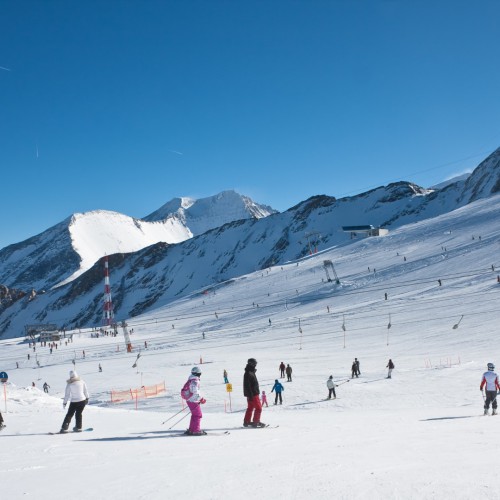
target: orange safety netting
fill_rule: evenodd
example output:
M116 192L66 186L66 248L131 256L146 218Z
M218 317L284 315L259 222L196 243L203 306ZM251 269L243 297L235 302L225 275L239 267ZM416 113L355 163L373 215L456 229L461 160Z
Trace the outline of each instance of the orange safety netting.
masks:
M142 386L141 388L119 391L111 390L111 403L118 403L140 399L154 397L158 395L166 392L165 382L164 382L150 386Z

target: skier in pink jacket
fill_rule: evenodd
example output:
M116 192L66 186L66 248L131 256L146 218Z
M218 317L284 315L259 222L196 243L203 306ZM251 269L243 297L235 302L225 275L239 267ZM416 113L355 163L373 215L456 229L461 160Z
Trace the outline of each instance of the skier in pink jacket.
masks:
M201 421L202 415L201 404L205 404L206 400L200 395L200 378L202 373L200 368L195 366L191 369L191 374L186 383L188 394L186 401L191 413L191 417L189 429L184 433L187 435L199 436L208 434L205 431L201 430Z

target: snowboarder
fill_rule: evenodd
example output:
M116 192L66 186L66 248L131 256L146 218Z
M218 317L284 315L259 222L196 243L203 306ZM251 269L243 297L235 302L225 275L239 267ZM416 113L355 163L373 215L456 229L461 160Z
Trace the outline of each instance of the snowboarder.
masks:
M358 359L359 358L355 358L356 369L357 375L358 377L361 373L360 372L360 363Z
M5 427L7 426L4 423L4 422L1 412L0 413L0 430L4 428Z
M351 378L358 377L357 370L357 366L356 361L353 361L351 369Z
M191 418L189 427L184 434L189 435L198 436L207 434L205 431L201 430L201 422L202 414L201 405L206 403L206 400L200 395L200 379L202 372L199 367L196 366L191 369L191 374L188 379L182 390L184 394L183 395L191 412Z
M244 395L247 399L247 409L244 418L243 426L246 427L252 426L253 427L265 427L265 424L260 421L261 411L262 413L262 407L260 399L260 393L258 381L256 375L256 370L257 362L255 358L249 358L246 365L243 380Z
M267 396L265 391L262 391L261 396L261 405L264 406L268 407Z
M68 428L72 418L76 414L75 420L76 420L75 426L73 429L74 432L82 432L82 413L89 399L89 394L85 382L81 380L76 371L72 370L69 373L70 377L67 382L63 404L63 408L65 408L68 401L70 402L69 407L61 428L60 433L64 433L68 432Z
M273 387L271 391L271 392L275 392L275 400L274 404L277 405L278 401L278 399L280 400L280 404L282 404L282 394L281 394L284 389L283 385L276 379Z
M334 383L333 378L333 377L331 374L326 383L326 384L329 391L328 398L326 399L331 399L331 398L333 394L333 399L336 399L335 387L339 387Z
M292 369L290 365L288 363L285 372L286 370L287 380L287 381L291 382L292 380Z
M228 378L228 374L225 368L223 372L224 383L227 384L229 383Z
M50 392L48 390L50 387L47 383L46 381L43 385L43 389L45 393L46 393Z
M394 362L393 364L392 359L389 359L389 361L387 365L386 364L386 368L388 368L388 374L387 378L390 379L391 377L392 371L395 367Z
M285 376L285 368L286 368L284 363L282 361L281 364L279 366L280 374L280 378L284 378Z
M500 387L497 374L495 372L495 367L493 363L488 363L487 366L488 370L484 374L480 386L480 390L483 391L483 389L486 385L486 397L484 401L484 415L488 415L490 403L492 404L492 415L497 415L497 403L496 399L497 393L500 389Z

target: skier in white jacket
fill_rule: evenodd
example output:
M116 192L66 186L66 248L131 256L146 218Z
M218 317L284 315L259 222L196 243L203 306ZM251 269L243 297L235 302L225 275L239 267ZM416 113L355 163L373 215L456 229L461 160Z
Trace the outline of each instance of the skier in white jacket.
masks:
M337 387L333 380L333 376L331 374L330 376L326 383L327 387L329 391L328 398L326 399L331 399L333 394L333 399L336 399L335 387Z
M70 373L70 378L68 379L63 402L63 408L65 408L69 400L70 404L62 425L60 432L64 433L68 432L68 428L72 418L76 413L76 423L73 429L74 432L82 432L82 413L87 403L88 403L89 395L85 382L81 380L76 371L71 370Z
M491 403L493 409L492 414L495 415L497 414L497 401L496 399L497 393L500 389L500 385L499 383L497 374L495 372L495 367L493 363L488 363L487 365L488 371L483 374L482 380L480 386L480 390L483 391L483 389L486 385L486 397L484 403L484 414L488 416L490 403Z

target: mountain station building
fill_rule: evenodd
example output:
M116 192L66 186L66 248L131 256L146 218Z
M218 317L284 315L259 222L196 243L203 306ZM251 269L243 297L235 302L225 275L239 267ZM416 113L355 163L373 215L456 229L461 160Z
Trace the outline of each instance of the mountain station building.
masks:
M358 235L367 236L365 237L374 236L383 236L388 234L390 230L377 227L372 226L374 225L361 225L357 226L342 226L342 231L350 233L350 238L352 239L358 237Z

